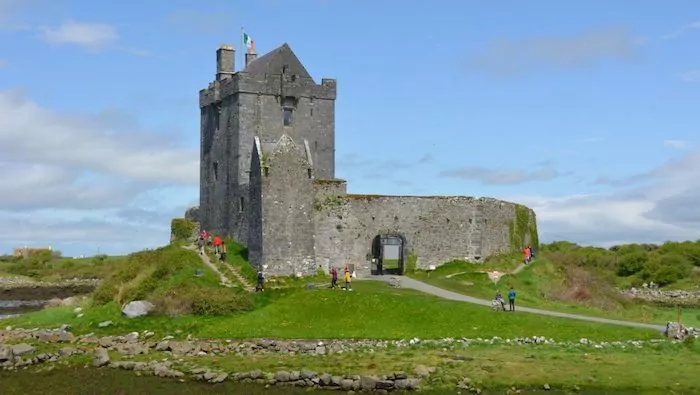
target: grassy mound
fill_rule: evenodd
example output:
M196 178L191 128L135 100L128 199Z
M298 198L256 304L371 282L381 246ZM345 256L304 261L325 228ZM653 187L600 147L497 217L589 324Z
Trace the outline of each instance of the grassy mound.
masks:
M211 315L228 314L253 308L253 303L250 295L241 291L220 286L218 275L204 265L196 252L175 246L167 246L155 250L138 252L130 255L92 294L94 305L101 306L113 303L117 305L136 300L147 300L155 304L157 313L172 315L192 314L199 315ZM201 275L196 275L197 271L201 271Z

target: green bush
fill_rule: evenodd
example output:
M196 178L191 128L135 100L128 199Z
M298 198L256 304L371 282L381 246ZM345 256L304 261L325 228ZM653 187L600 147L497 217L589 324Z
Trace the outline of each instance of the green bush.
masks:
M175 240L176 241L186 241L191 239L196 228L196 224L188 219L182 218L174 218L171 223L171 233Z
M193 314L205 316L227 315L243 311L248 311L254 309L254 305L251 294L226 288L220 288L218 289L207 289L206 292L199 292L192 295L191 308Z
M408 253L406 257L404 265L404 274L408 274L413 273L416 271L417 261L417 256L412 253Z

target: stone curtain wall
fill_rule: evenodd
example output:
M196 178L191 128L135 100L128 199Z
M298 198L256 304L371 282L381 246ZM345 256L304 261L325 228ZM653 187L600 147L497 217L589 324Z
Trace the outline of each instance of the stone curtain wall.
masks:
M369 257L372 241L378 234L397 233L406 239L405 257L412 252L417 258L416 267L422 269L440 265L454 259L474 260L483 259L492 254L517 251L525 244L536 244L537 240L534 211L513 203L487 198L455 197L403 197L360 195L322 195L333 185L329 183L326 188L317 185L317 195L314 207L316 231L315 243L317 263L325 269L330 265L343 266L349 263L355 264L359 274L369 274Z

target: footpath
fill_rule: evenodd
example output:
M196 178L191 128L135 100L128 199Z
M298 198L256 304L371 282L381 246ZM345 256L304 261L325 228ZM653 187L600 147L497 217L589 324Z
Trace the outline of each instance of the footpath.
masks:
M492 301L460 294L440 288L434 286L405 276L400 276L400 287L412 289L439 297L445 299L485 306L491 307ZM533 308L521 307L517 307L516 311L540 315L580 320L584 321L601 323L655 330L660 331L664 330L664 326L658 325L610 319L551 311ZM371 280L377 280L387 282L391 282L393 276L371 276Z
M219 275L221 284L227 287L235 287L239 286L249 292L253 292L254 288L241 274L238 268L225 261L221 262L215 255L214 259L219 265L212 262L212 258L209 255L213 253L205 246L205 254L200 254L196 246L185 246L184 248L197 252L205 265ZM235 283L228 277L230 276L235 279Z

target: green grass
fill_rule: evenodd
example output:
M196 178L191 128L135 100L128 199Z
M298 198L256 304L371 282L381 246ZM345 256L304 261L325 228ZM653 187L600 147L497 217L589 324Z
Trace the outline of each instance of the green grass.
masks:
M700 390L700 382L694 379L700 359L698 343L689 342L681 344L664 343L636 348L603 348L560 346L473 345L467 348L444 346L436 347L426 346L378 349L371 352L357 351L329 354L322 357L300 354L270 354L238 355L233 353L223 356L212 355L180 358L180 362L227 372L242 372L256 370L267 372L304 370L340 375L353 374L378 376L399 371L411 373L417 365L431 366L435 370L422 384L426 394L455 393L455 384L463 378L469 378L472 386L484 389L486 394L503 394L507 388L531 389L526 393L532 393L546 383L553 389L549 393L610 394L693 394ZM32 371L42 366L15 373L0 373L3 384L3 393L121 393L138 393L142 390L152 394L180 393L171 381L137 377L134 373L113 369L81 369L77 367L89 364L89 356L77 356L65 360L70 366L58 368L57 373ZM211 386L212 391L192 382L175 384L185 390L205 390L209 392L224 388L233 393L255 394L261 387L247 387L228 381L221 385ZM142 361L172 359L170 355L152 350L149 354L137 356L131 360ZM53 352L56 344L36 343L37 353ZM66 391L59 392L47 386L50 382ZM112 360L121 360L117 352L111 352ZM294 394L290 389L284 389L284 394Z
M20 317L6 320L7 324L22 327L55 327L65 323L71 325L77 333L124 333L132 331L151 330L164 335L178 333L207 338L364 338L397 339L403 338L482 337L499 336L504 337L545 336L563 340L576 340L583 337L602 340L645 339L659 337L659 333L653 331L528 314L513 314L494 312L486 307L441 299L409 290L391 288L382 282L358 281L353 284L354 292L325 289L308 290L293 288L254 294L255 310L226 316L151 316L129 320L120 316L118 306L113 303L102 306L86 306L83 318L76 318L71 308L55 308L29 313ZM97 323L111 319L116 325L98 329Z
M31 258L7 262L0 262L0 275L13 275L30 277L36 280L50 282L56 282L75 278L84 279L102 279L108 276L127 260L127 256L108 256L103 255L94 257L73 259L74 258L53 258L49 257L45 260Z
M257 281L257 269L252 266L248 260L248 252L246 247L233 240L227 239L225 241L227 249L227 257L226 262L238 269L243 278L245 278L250 284L255 285Z
M505 295L512 285L517 291L517 305L561 312L658 324L677 320L677 309L673 308L651 306L622 300L612 292L602 293L593 283L590 299L577 301L565 296L567 279L566 274L554 264L544 259L538 259L515 275L504 275L495 285L486 274L477 272L484 270L483 266L466 263L447 264L430 273L419 271L408 276L441 288L462 294L492 300L497 289ZM696 327L700 327L700 309L684 308L682 318L683 324Z

